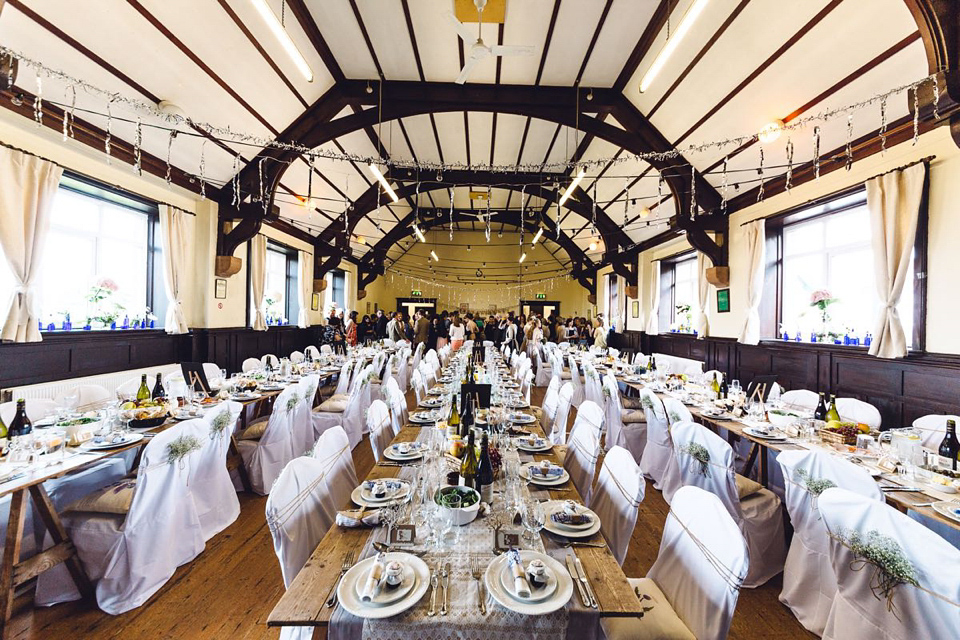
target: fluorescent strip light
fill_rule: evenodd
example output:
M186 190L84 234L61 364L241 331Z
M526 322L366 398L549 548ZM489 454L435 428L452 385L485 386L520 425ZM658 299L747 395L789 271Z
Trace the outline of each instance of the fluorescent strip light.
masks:
M432 258L435 262L439 262L439 259L437 255L433 249L432 251L431 249L430 254Z
M308 82L313 82L314 77L311 69L306 60L295 44L286 30L277 17L267 4L267 0L252 0L253 4L295 65Z
M421 230L415 225L414 224L413 229L415 234L419 241L425 243L425 238Z
M519 263L523 263L526 258L527 255L524 251L521 256L519 260Z
M669 58L679 45L707 4L708 0L694 0L671 36L667 41L643 77L639 88L640 92L645 92L653 82Z
M533 239L531 244L535 245L537 242L541 237L543 233L543 227L539 228L534 238Z
M376 165L371 162L368 166L371 171L383 187L385 192L389 195L393 202L398 202L399 199L387 180Z
M574 180L568 187L562 195L558 203L558 206L563 206L566 201L585 176L585 169L580 169L579 173Z

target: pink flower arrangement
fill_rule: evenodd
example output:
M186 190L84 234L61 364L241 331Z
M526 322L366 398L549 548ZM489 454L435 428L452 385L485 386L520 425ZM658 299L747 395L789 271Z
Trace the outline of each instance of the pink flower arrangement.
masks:
M118 291L119 287L112 279L107 278L103 278L98 280L95 286L100 289L106 290L114 293Z
M828 290L816 290L811 295L811 305L815 305L821 302L834 299Z

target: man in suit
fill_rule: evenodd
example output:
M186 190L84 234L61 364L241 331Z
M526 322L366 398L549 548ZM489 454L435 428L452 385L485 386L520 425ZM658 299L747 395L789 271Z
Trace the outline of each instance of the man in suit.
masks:
M398 342L405 339L404 325L403 320L402 313L398 311L394 315L393 319L387 323L387 338L396 342Z
M415 315L417 319L415 326L415 333L413 342L414 346L427 341L430 323L426 316L426 314L421 311L417 311Z
M387 329L388 319L382 309L378 309L375 322L375 334L378 339L382 339L387 337Z

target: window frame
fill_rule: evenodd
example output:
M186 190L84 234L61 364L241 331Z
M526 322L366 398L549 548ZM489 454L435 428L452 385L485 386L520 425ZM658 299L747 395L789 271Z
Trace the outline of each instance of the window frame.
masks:
M163 325L166 314L167 301L165 295L156 296L157 290L165 286L162 280L163 268L158 268L156 263L161 253L159 207L157 202L121 188L73 171L65 169L57 188L76 194L141 213L147 217L145 304L157 318L156 327L142 327L138 330L155 331L164 331ZM89 333L93 330L85 330L81 324L68 331L58 329L51 331L41 327L41 333L71 334L79 332ZM114 331L108 328L102 331Z
M347 287L347 280L346 271L342 269L331 269L330 290L330 300L331 304L337 304L339 309L346 313ZM336 284L338 277L341 281L342 297L343 299L341 303L336 300Z
M286 259L285 268L284 297L284 314L287 319L287 323L283 325L269 325L267 326L285 326L296 325L299 312L299 296L297 280L299 276L299 250L267 237L267 250L284 254ZM252 290L252 278L251 269L247 268L247 298L246 311L248 327L253 327L252 308L253 301ZM249 265L252 258L252 250L251 243L247 242L247 264Z
M695 249L685 249L677 253L665 258L660 259L660 300L658 318L661 333L679 333L683 335L694 335L693 331L685 332L672 331L668 328L674 323L676 295L675 297L676 269L677 264L691 260L696 260L697 253ZM664 305L665 297L669 297L669 305Z
M761 328L761 341L782 341L779 334L783 310L783 287L784 231L792 226L848 211L864 206L866 202L866 188L862 183L852 187L835 192L786 210L765 219L765 245L766 255L765 276L760 308ZM927 295L927 269L929 170L925 176L918 219L916 238L914 243L913 316L912 343L909 352L925 353ZM863 198L842 205L830 206L839 201L861 193ZM846 348L865 349L862 345L832 345ZM802 340L801 344L810 344Z

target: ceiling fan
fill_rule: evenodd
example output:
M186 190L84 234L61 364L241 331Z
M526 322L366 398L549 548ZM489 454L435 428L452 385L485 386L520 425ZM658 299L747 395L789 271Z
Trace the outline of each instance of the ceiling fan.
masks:
M455 82L459 84L465 84L474 66L482 60L492 56L513 56L524 55L529 56L534 54L535 48L529 45L499 45L487 46L482 39L482 14L488 0L473 0L478 12L478 35L474 41L471 29L457 19L451 11L446 14L454 25L460 38L470 46L464 66Z

